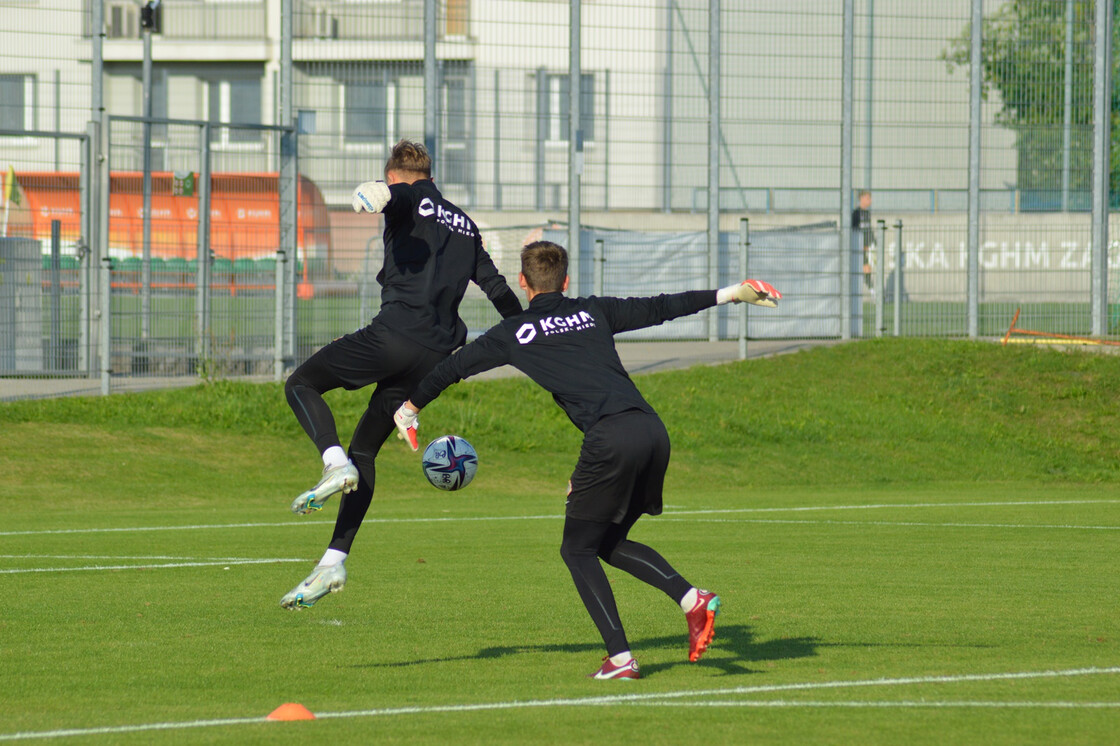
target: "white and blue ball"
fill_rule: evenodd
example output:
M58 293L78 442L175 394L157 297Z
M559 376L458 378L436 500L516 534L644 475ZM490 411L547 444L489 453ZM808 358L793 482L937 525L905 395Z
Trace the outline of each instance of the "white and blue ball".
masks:
M478 465L477 453L471 444L463 438L452 435L446 435L432 441L425 448L422 459L422 466L425 476L433 486L443 490L452 491L464 488L472 481L476 473Z

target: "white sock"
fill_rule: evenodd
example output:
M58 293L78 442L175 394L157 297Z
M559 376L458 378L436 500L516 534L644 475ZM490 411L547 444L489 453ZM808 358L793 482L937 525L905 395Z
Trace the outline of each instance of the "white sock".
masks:
M327 549L317 566L331 566L339 564L345 561L348 555L346 552L332 549Z
M322 457L324 465L328 468L332 468L345 465L349 460L345 451L338 445L330 447L323 452Z
M685 613L690 612L696 604L698 597L698 589L692 586L679 603Z
M627 664L632 658L630 651L628 650L610 657L610 661L613 665L618 666Z

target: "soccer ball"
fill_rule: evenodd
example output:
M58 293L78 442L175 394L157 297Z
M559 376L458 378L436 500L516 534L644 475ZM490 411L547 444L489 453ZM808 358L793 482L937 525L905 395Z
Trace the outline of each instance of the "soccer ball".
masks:
M474 478L478 465L477 453L471 444L463 438L452 435L445 435L430 442L423 452L422 465L425 476L432 485L443 490L454 491L467 486Z

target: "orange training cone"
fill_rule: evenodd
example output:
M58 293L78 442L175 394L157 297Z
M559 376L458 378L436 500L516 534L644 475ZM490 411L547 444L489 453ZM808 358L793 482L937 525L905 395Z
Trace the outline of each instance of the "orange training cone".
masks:
M267 716L267 720L278 721L315 720L314 714L303 705L299 703L285 703L278 707Z

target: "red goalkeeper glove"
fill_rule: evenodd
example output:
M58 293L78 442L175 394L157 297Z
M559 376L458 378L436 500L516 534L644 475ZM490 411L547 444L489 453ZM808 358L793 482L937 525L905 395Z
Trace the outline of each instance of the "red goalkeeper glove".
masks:
M418 427L418 412L409 407L407 403L403 403L394 414L393 419L398 431L398 437L406 442L413 451L418 451L417 429Z
M730 286L717 290L717 303L722 304L733 302L744 302L767 307L777 307L777 300L782 298L782 293L765 281L749 279L737 285Z

